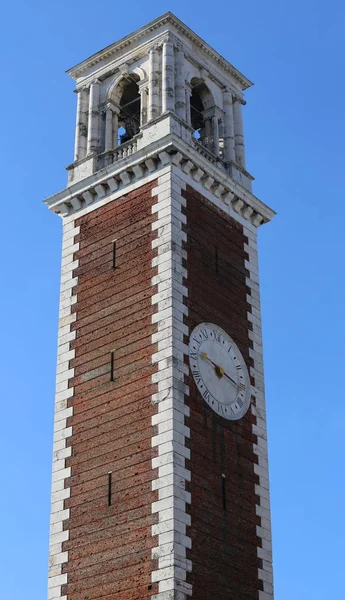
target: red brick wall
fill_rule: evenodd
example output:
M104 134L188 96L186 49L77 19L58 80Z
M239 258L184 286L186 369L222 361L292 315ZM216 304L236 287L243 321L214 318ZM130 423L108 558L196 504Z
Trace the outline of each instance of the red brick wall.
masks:
M192 540L192 549L187 556L192 560L193 570L188 580L193 586L193 600L258 600L258 590L262 588L258 578L258 569L262 563L257 557L257 547L261 543L256 534L256 524L260 525L260 520L255 513L255 504L259 503L255 493L255 483L259 483L253 466L257 459L253 452L253 447L256 437L252 432L252 423L256 421L249 410L244 418L238 421L228 421L214 413L202 399L191 377L187 377L186 382L190 387L190 396L187 400L190 407L190 416L187 423L191 430L190 444L191 458L189 462L192 478L189 489L192 495L190 536ZM249 368L251 361L248 350L252 346L247 333L252 326L246 317L250 307L246 300L247 293L244 244L247 240L240 225L224 214L191 188L184 192L187 203L187 250L189 326L191 331L199 322L214 322L230 334L242 352ZM225 477L226 509L223 508L222 473Z
M151 248L152 202L151 191L157 182L153 182L78 219L80 233L75 240L80 242L80 248L73 258L80 260L73 276L78 276L75 330L77 339L70 345L77 352L69 367L76 370L70 384L76 391L68 403L75 409L68 425L73 425L73 436L67 441L72 447L72 457L66 461L71 468L71 478L66 481L66 487L71 487L71 498L65 501L65 508L70 508L70 519L63 524L69 531L69 541L63 544L63 551L68 551L68 561L62 569L68 574L68 582L61 592L70 600L142 600L157 592L156 586L151 586L151 548L157 544L150 532L156 517L151 515L151 503L157 499L157 493L151 491L151 482L156 476L151 467L152 407L151 396L156 390L150 378L156 368L150 360L157 348L150 343L153 331L151 297L155 290L151 285L153 252ZM110 352L115 350L115 381L110 381ZM108 474L112 471L112 504L108 507ZM112 269L113 253L112 241L116 238L116 269Z

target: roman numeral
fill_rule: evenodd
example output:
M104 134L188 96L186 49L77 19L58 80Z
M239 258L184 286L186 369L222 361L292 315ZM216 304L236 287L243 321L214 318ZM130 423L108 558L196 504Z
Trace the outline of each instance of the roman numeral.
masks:
M217 409L219 414L223 415L224 413L224 408L222 404L220 403L218 403Z
M204 400L205 398L205 401L209 402L210 400L210 394L208 390L206 389L203 393L203 395L202 393Z
M193 375L197 384L201 382L202 379L201 378L200 372L197 370L192 370Z
M218 331L214 330L213 331L214 339L219 343L221 343L221 335Z

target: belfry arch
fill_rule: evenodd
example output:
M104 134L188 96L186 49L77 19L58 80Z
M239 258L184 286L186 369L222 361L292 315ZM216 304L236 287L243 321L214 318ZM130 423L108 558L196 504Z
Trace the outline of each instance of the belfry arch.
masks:
M139 81L139 76L134 73L127 75L121 79L115 90L114 99L119 111L118 114L118 145L127 142L139 133L140 127L141 100L138 83Z
M214 99L212 94L204 80L194 77L190 83L191 88L190 107L190 119L191 125L194 131L194 137L210 151L217 155L219 154L219 132L222 125L221 121L218 117Z
M135 73L131 73L123 76L115 81L108 92L108 98L106 102L105 115L105 137L104 150L109 151L126 142L129 141L139 133L141 121L141 99L138 82L140 81L140 77Z

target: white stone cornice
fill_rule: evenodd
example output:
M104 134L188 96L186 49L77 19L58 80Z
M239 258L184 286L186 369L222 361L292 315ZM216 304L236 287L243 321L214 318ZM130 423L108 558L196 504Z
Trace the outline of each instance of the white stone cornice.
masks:
M258 226L271 220L275 212L230 177L223 169L209 161L206 157L200 154L182 139L172 133L164 138L153 142L148 146L136 151L134 154L121 159L70 186L44 201L47 206L62 217L73 214L91 204L95 204L102 198L109 196L116 190L122 190L126 194L126 188L145 176L159 171L169 163L188 171L193 180L210 192L225 206L229 206L245 220L253 225Z
M224 71L231 75L236 81L241 90L245 90L253 84L231 64L227 61L201 38L198 36L181 21L170 12L168 12L152 22L113 44L100 51L68 70L67 73L74 79L78 79L82 77L94 67L100 63L110 60L126 50L133 50L133 47L141 43L141 39L148 35L152 35L155 31L163 28L167 26L171 26L184 38L185 38L194 45L196 49L201 50Z

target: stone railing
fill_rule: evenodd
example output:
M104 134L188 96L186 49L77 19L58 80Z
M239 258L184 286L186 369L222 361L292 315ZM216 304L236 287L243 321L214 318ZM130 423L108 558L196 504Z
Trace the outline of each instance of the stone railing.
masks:
M131 155L137 151L137 141L139 136L135 136L130 140L120 145L114 149L103 152L98 156L98 168L102 168L111 164L119 161Z
M192 138L195 148L198 153L204 157L213 164L217 164L221 163L221 160L216 156L201 143L201 142L194 138Z
M134 153L137 149L137 140L135 137L130 140L126 142L118 147L113 151L113 158L112 162L116 162Z

